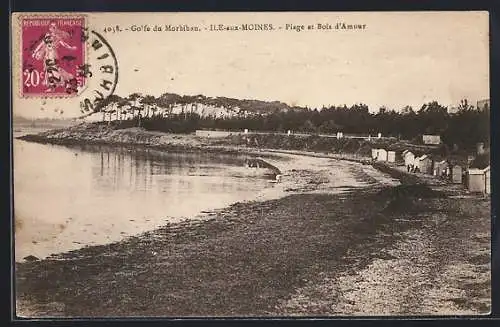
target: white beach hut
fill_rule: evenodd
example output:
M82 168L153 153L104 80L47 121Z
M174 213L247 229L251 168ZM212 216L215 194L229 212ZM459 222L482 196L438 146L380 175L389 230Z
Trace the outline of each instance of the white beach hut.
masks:
M405 150L403 153L404 162L406 167L411 166L413 166L415 163L415 156L411 151Z
M463 183L462 182L462 167L458 165L454 165L456 166L453 166L451 171L452 177L452 183L457 184Z
M487 194L491 194L491 171L490 166L489 166L484 169L485 179L485 193Z
M473 168L469 168L467 171L467 189L471 192L485 193L485 174L483 169Z
M395 151L388 151L387 154L387 161L393 163L396 161L396 155Z
M388 154L386 150L384 149L378 149L377 157L377 161L387 161Z
M448 166L449 166L447 161L445 160L440 160L442 161L438 161L434 162L434 170L435 174L433 175L440 177L445 176L448 168Z
M415 165L421 173L428 174L432 174L432 161L427 155L423 155L421 156L416 158L415 161Z

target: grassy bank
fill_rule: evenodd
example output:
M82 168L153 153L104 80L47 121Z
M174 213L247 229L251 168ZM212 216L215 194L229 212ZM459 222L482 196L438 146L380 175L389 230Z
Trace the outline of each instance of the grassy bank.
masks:
M119 129L106 123L84 123L79 125L61 129L53 130L33 135L27 135L20 138L22 139L35 142L62 144L130 144L169 147L177 147L187 149L201 147L243 147L322 152L342 154L340 153L371 157L371 147L380 147L400 152L406 149L418 152L439 153L444 150L435 146L414 145L404 141L378 139L374 138L370 140L345 138L339 139L314 135L308 135L259 134L235 135L224 138L204 138L186 134L169 134L136 128Z

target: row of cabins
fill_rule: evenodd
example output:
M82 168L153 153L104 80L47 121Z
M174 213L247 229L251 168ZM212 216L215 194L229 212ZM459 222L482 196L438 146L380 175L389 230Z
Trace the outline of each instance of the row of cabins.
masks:
M388 162L394 163L396 160L396 155L395 151L388 151L384 149L372 149L372 159L373 159L377 161Z
M458 184L464 183L467 188L470 192L479 192L491 194L491 189L490 178L491 174L489 165L485 168L469 168L465 169L459 165L451 165L449 161L445 159L432 158L431 156L425 154L419 156L408 150L402 151L402 159L408 172L418 172L448 179L451 183ZM384 149L372 149L372 160L392 163L396 163L396 155L395 151L388 151Z

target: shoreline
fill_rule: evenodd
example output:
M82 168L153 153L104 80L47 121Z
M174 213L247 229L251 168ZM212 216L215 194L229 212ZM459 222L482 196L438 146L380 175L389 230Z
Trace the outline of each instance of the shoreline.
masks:
M257 147L239 144L235 144L233 140L223 139L210 139L198 137L191 134L168 134L160 132L153 132L138 128L131 128L116 130L107 126L90 123L84 123L67 128L50 130L35 134L29 134L16 137L16 139L43 144L74 146L84 146L89 145L132 148L131 149L143 148L174 153L179 152L191 153L204 152L222 154L254 155L255 159L266 158L265 162L270 165L272 170L276 168L278 175L283 173L270 159L276 156L282 159L290 155L339 160L371 166L383 173L391 173L392 169L386 169L387 165L375 162L370 157L349 153L335 153L323 151L319 152L311 151Z
M347 192L357 187L365 187L377 184L381 187L387 184L395 184L394 180L387 178L377 171L366 166L346 164L342 162L329 164L332 158L328 157L294 152L285 152L261 150L262 151L239 151L238 156L243 158L247 161L260 162L260 166L265 168L273 174L280 174L282 178L278 184L273 180L269 180L269 186L262 189L251 197L228 203L223 206L207 208L188 216L174 216L170 217L173 222L181 220L202 221L206 220L209 212L216 210L221 210L235 203L245 203L255 201L261 202L281 198L293 194L298 194L308 192L335 194L341 192ZM152 227L151 220L147 219L149 227L136 230L136 234L131 234L117 230L110 239L109 234L100 238L93 236L87 240L81 237L73 241L65 239L58 239L64 246L55 252L50 250L54 247L39 240L43 237L39 234L31 235L29 231L24 232L20 230L19 234L26 246L21 245L16 252L16 262L22 263L26 257L42 260L53 255L87 246L91 246L120 241L129 236L135 235L158 228L170 220L164 218ZM121 144L112 144L106 143L103 147L91 148L95 145L77 147L78 149L85 150L124 148ZM332 165L347 173L347 181L345 176L339 179L326 170ZM144 145L138 148L132 144L127 144L127 149L148 149L145 151L164 152L156 147L148 147ZM69 221L61 221L60 225L54 224L54 236L61 230L65 229L64 225ZM29 230L28 221L15 221L20 224ZM33 243L29 238L34 236ZM36 224L35 220L30 224ZM87 231L88 227L82 227ZM46 230L51 226L47 225Z
M346 151L343 155L323 151L315 152L296 149L286 149L242 144L240 139L234 140L230 138L209 138L199 137L192 134L171 134L146 130L139 128L116 129L105 125L93 123L84 123L67 128L49 130L36 134L30 134L14 137L17 139L44 144L67 145L73 146L82 145L96 145L145 147L165 151L179 151L196 152L200 151L232 154L237 153L246 153L255 154L263 151L268 152L303 155L319 157L324 157L354 161L365 164L369 164L371 159L367 156L357 156ZM258 135L250 135L247 137L260 136Z
M453 198L456 190L444 187L440 192L415 176L383 164L379 169L402 181L400 186L369 186L336 194L328 193L318 185L313 185L317 192L301 191L277 199L239 203L207 214L209 219L199 222L184 222L168 225L112 244L88 247L58 255L42 261L17 263L18 314L29 316L192 316L309 316L373 314L469 314L486 313L491 305L489 266L490 223L486 203L477 197Z

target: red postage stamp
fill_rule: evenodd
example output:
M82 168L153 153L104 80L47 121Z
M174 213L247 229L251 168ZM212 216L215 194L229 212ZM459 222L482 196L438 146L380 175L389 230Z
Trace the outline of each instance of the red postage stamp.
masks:
M46 17L27 16L20 18L21 30L21 70L22 82L21 93L23 97L47 97L76 96L85 84L85 74L80 73L85 66L86 44L82 38L82 34L86 26L85 16L79 15L77 16L62 16Z

